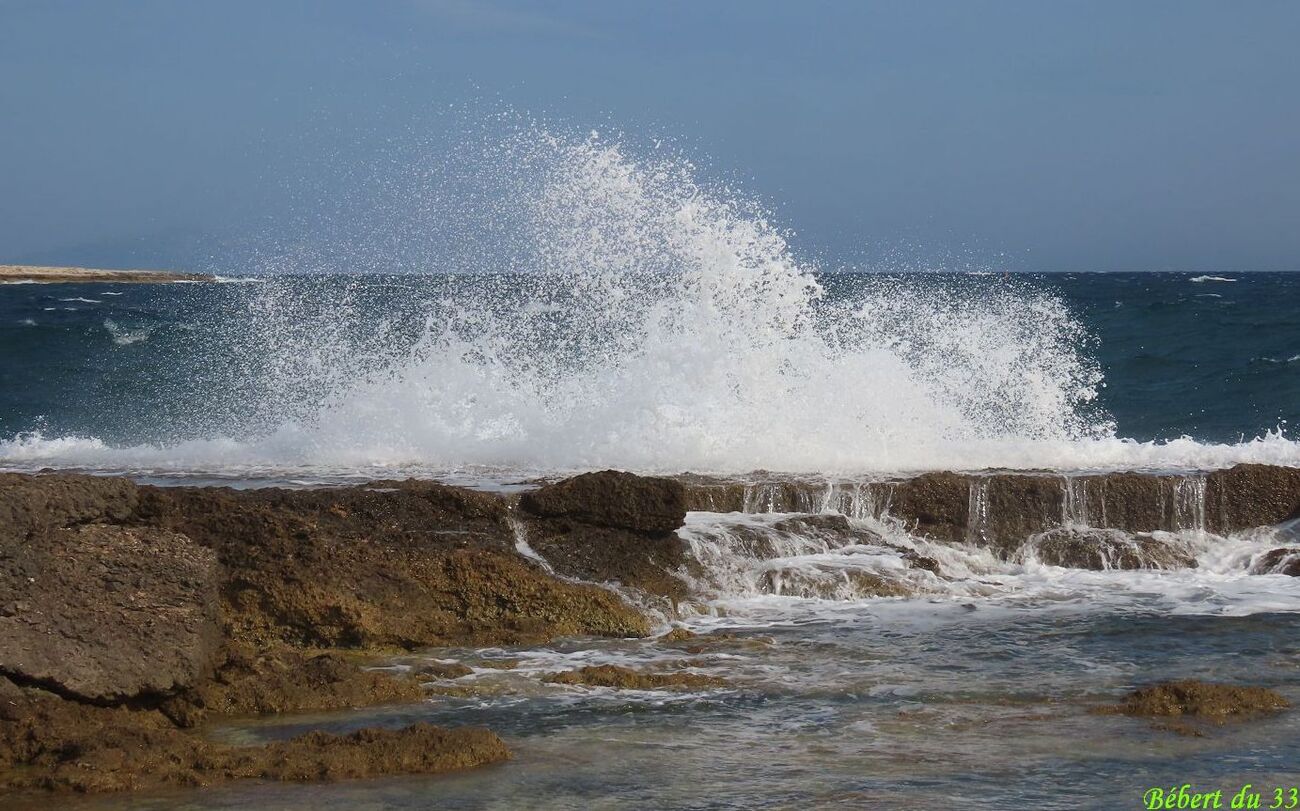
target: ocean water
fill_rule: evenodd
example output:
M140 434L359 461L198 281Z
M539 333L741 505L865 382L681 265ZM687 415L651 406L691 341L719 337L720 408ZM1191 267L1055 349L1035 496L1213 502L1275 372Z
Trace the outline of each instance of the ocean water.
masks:
M614 467L649 472L889 473L944 468L1207 468L1248 460L1297 463L1300 453L1292 428L1300 410L1300 281L1288 274L1086 273L1057 275L936 273L886 275L825 269L798 256L765 209L728 188L705 183L689 160L607 141L523 131L441 171L414 166L397 203L376 210L397 223L340 243L329 236L277 256L213 286L0 286L0 465L311 480L392 474L478 476Z
M653 472L889 473L942 468L1164 469L1221 467L1240 461L1300 464L1293 428L1300 420L1300 279L1289 274L1098 273L1014 275L824 273L800 278L820 291L787 325L757 324L710 309L700 317L725 321L646 323L651 313L589 315L590 300L613 294L572 289L575 280L532 276L294 276L217 285L0 285L0 468L29 469L51 466L157 474L319 480L399 474L473 477L614 467ZM674 277L626 281L622 307L654 309L656 302L634 297L680 281Z
M1300 465L1300 275L1245 273L875 273L838 271L801 261L763 208L698 180L691 164L599 140L527 136L507 141L476 166L485 195L455 206L411 205L452 224L423 274L389 274L380 244L366 243L365 273L327 273L323 247L209 285L0 285L0 469L84 469L170 482L310 485L412 474L488 486L606 466L653 473L792 474L831 482L935 469L1176 470L1193 473L1245 461ZM69 802L76 808L923 808L1138 808L1146 788L1191 783L1206 790L1295 785L1300 712L1189 737L1089 710L1146 681L1183 677L1269 685L1300 705L1300 594L1295 579L1258 570L1264 552L1296 541L1296 527L1270 527L1222 538L1208 533L1192 507L1185 527L1146 539L1195 560L1195 568L1089 572L1050 566L1037 559L1033 537L1012 557L914 537L886 515L849 510L849 533L826 533L774 513L691 513L681 533L697 563L697 601L659 620L737 636L696 653L656 640L577 640L522 650L426 651L393 660L519 658L513 671L481 667L457 685L472 691L399 708L236 722L212 734L249 741L287 736L316 725L336 729L419 720L493 727L517 753L514 762L461 775L316 786L255 785ZM543 674L597 662L715 673L732 686L694 693L624 692L544 684ZM907 551L938 560L942 576L906 566Z

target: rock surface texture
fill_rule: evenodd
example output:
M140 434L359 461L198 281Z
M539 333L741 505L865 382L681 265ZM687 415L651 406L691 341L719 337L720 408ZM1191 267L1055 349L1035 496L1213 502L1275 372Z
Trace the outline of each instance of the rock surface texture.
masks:
M430 647L535 644L566 636L643 637L652 622L624 598L629 588L666 606L689 598L698 569L678 533L690 509L813 513L782 519L771 530L883 548L889 543L832 512L883 517L938 541L986 546L1009 559L1032 552L1040 562L1080 568L1172 568L1195 563L1168 543L1148 543L1155 532L1192 528L1226 532L1289 521L1300 517L1300 469L1243 465L1201 476L987 474L932 473L898 481L835 485L787 481L750 485L691 477L670 480L605 470L546 485L516 498L415 480L312 490L151 487L114 477L0 474L0 789L103 791L249 778L299 780L435 772L499 761L510 756L502 741L484 729L447 730L427 725L335 735L318 732L263 746L227 746L207 741L193 729L214 716L325 710L419 699L430 685L465 676L468 666L435 662L407 673L366 669L366 659ZM1133 694L1116 713L1217 718L1278 710L1280 696L1253 689L1173 682ZM634 689L698 689L725 685L718 677L682 671L647 674L607 665L552 675L556 683ZM1295 575L1300 554L1284 541L1251 563L1253 573ZM723 636L696 638L679 630L658 641L691 656L742 644ZM944 576L937 561L899 547L906 564ZM756 555L768 541L760 532L751 539Z

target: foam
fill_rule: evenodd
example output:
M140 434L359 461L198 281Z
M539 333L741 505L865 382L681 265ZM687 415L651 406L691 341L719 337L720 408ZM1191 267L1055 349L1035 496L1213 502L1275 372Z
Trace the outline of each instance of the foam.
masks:
M251 372L237 395L257 404L259 418L241 430L116 448L97 438L24 434L0 442L0 465L251 474L436 475L470 469L555 472L614 467L646 472L741 472L756 469L840 474L996 467L1075 470L1215 468L1245 461L1300 465L1300 446L1278 432L1232 445L1203 444L1187 438L1161 443L1124 440L1094 404L1102 375L1088 352L1090 338L1060 299L1011 279L974 288L909 285L905 278L844 300L828 301L811 265L796 258L763 209L728 189L703 184L689 161L652 151L639 157L617 142L526 129L484 149L467 181L482 199L434 205L450 184L426 167L412 168L411 210L435 210L449 232L431 242L457 245L466 270L503 275L445 286L437 297L405 304L422 312L423 328L412 338L399 337L385 314L358 306L354 288L336 300L302 282L280 278L246 286L245 310L226 319ZM204 403L189 403L197 425Z

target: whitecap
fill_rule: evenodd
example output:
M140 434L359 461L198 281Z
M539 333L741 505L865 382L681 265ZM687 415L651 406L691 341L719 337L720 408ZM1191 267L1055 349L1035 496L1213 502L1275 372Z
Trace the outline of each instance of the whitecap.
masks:
M110 334L115 344L121 346L129 345L147 340L154 330L155 326L147 326L131 329L122 327L110 319L105 319L103 325Z
M449 292L450 301L422 302L424 330L412 341L367 344L353 335L376 335L376 314L351 300L323 301L317 288L290 278L264 279L246 294L247 311L230 320L232 338L266 378L246 382L271 420L251 429L179 442L118 447L90 437L67 443L37 435L0 444L0 463L271 475L437 476L452 471L572 471L612 467L643 472L740 472L901 473L940 469L1210 469L1247 461L1300 465L1300 444L1278 432L1234 444L1124 439L1095 407L1101 376L1082 323L1058 296L1017 281L975 291L886 280L849 302L827 301L812 265L797 258L765 211L727 189L706 186L691 163L669 155L636 156L618 142L524 131L491 148L474 166L489 197L486 222L456 221L482 213L473 205L425 206L423 183L435 175L418 166L399 211L438 210L485 274L519 267L504 295Z
M1200 275L1190 279L1191 282L1201 283L1206 282L1234 282L1238 280L1234 278L1210 275Z

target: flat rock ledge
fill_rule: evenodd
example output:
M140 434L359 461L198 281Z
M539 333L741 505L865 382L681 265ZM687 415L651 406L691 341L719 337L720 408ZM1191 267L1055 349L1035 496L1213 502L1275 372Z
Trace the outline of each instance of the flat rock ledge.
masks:
M186 281L191 282L214 281L213 275L150 270L113 270L72 267L31 266L27 265L0 265L0 282L65 283L116 283L153 284Z
M85 705L0 683L0 786L10 789L97 792L205 785L245 778L287 781L312 781L406 774L433 774L503 761L511 755L497 735L480 728L446 729L423 723L396 730L366 728L342 735L313 731L289 740L258 746L224 746L175 728L162 713Z
M1192 736L1202 736L1207 726L1264 718L1291 708L1290 702L1274 690L1258 686L1233 685L1186 679L1163 682L1139 688L1131 692L1119 704L1103 706L1094 710L1095 714L1118 715L1152 719L1156 728Z
M644 673L616 665L599 665L551 674L543 679L546 683L640 690L662 690L666 689L687 690L709 689L729 686L729 682L719 677L682 671L662 673Z
M505 743L486 729L444 729L421 723L401 730L363 730L340 736L317 732L260 747L227 747L204 739L199 728L213 717L339 709L423 699L428 675L367 669L378 658L425 647L533 644L568 635L646 636L652 627L646 616L609 589L561 578L519 553L511 500L429 482L385 482L359 487L309 491L152 488L124 479L65 474L0 474L0 789L107 791L209 783L241 778L308 780L441 772L508 759ZM637 530L586 522L625 519L598 512L581 515L578 525L618 537ZM623 481L620 493L636 498L636 481Z
M343 736L315 733L260 747L228 747L204 740L201 727L213 717L335 709L420 700L429 684L455 678L457 670L404 673L366 669L369 662L424 648L537 644L568 636L647 637L654 626L643 612L604 584L616 584L668 605L690 598L686 544L677 534L689 509L889 515L937 541L983 544L1009 556L1038 534L1040 556L1075 567L1179 566L1140 535L1195 523L1213 532L1277 524L1300 516L1300 469L1245 465L1195 478L1115 474L1068 480L1053 475L935 473L900 481L848 486L783 482L754 485L637 476L615 471L584 474L514 498L416 480L310 490L145 487L126 479L66 474L0 474L0 789L107 791L249 778L299 780L442 771L500 761L510 755L499 738L484 730L450 730L419 724L403 730L362 730ZM1167 717L1236 718L1281 708L1277 695L1175 682L1129 698L1116 712ZM552 675L557 683L635 689L702 689L726 685L720 678L687 672L642 673L615 666ZM1251 569L1262 574L1294 574L1295 548L1281 545ZM677 633L658 642L691 653L735 641ZM1053 534L1070 516L1135 536ZM843 532L846 521L815 515L802 523L821 532Z

